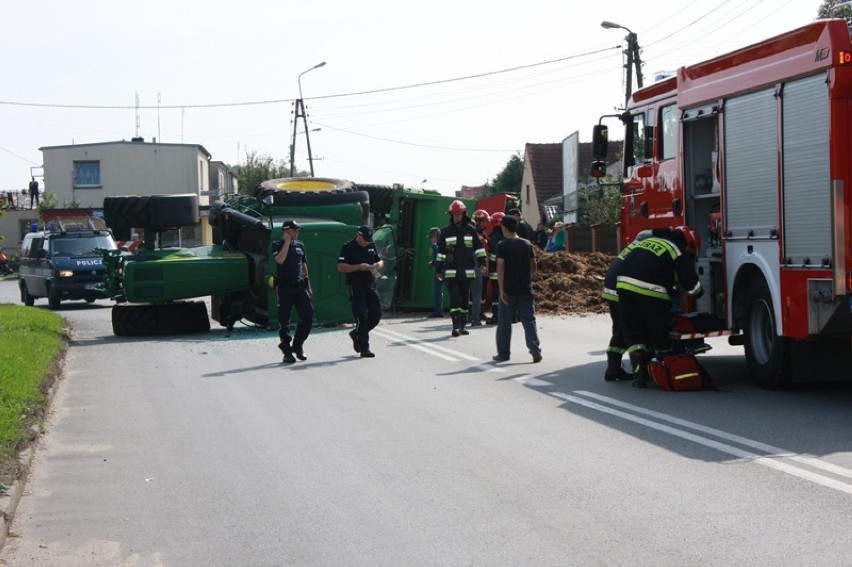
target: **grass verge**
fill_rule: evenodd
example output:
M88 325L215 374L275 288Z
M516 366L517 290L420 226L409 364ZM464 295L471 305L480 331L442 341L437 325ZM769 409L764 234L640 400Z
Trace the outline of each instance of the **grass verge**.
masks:
M18 472L17 453L33 441L41 429L48 399L47 394L59 372L57 364L65 350L67 342L61 317L49 311L10 304L0 304L0 479L4 491L15 478Z

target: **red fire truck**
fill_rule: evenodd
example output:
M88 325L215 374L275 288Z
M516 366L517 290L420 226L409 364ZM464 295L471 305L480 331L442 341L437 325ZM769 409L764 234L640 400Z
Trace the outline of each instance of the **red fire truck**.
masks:
M689 224L700 232L703 244L696 265L706 294L695 302L684 296L674 332L682 339L728 334L731 344L744 345L748 368L762 388L780 388L793 382L852 379L852 54L846 20L818 20L803 27L713 59L679 69L675 75L635 92L620 120L625 124L624 172L620 246L628 244L641 229ZM604 159L608 127L602 121L594 130L594 159ZM600 162L593 165L592 175L601 176Z

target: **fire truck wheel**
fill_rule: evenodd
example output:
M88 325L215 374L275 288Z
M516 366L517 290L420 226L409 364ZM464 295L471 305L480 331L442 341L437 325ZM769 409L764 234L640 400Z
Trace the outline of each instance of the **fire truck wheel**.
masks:
M745 330L745 351L748 368L761 388L770 389L780 389L789 385L791 380L791 367L789 339L777 335L776 320L771 297L767 285L762 279L752 283L747 293L744 332Z

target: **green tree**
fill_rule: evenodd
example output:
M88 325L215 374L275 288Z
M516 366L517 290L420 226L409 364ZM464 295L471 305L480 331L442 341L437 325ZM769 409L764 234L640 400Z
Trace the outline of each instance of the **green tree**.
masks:
M597 186L593 184L580 191L578 197L578 223L582 225L607 224L611 225L620 221L621 194L619 186L615 185L605 185Z
M840 8L832 15L832 8L838 4L842 3L846 0L824 0L818 11L817 18L845 18L850 25L852 25L852 7L846 6Z
M524 167L524 163L519 155L515 154L508 161L504 168L487 186L486 192L490 195L504 193L520 194Z
M290 177L290 168L281 160L277 162L271 156L265 155L259 155L255 152L247 154L246 164L228 167L237 175L240 194L253 195L256 187L263 181L287 177ZM308 176L308 173L303 171L296 171L296 177L303 177Z

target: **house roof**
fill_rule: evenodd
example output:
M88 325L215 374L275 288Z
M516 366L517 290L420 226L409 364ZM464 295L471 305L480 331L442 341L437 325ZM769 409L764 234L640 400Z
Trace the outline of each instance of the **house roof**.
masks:
M562 147L562 143L543 143L539 144L527 143L525 147L525 153L533 180L538 202L542 203L551 197L562 194L563 189Z
M213 156L202 145L198 144L167 143L157 142L131 141L122 140L120 141L115 141L94 143L74 144L50 146L39 147L39 151L69 148L73 147L77 148L82 147L92 147L114 145L130 145L135 146L150 145L197 148L205 154L209 159Z

